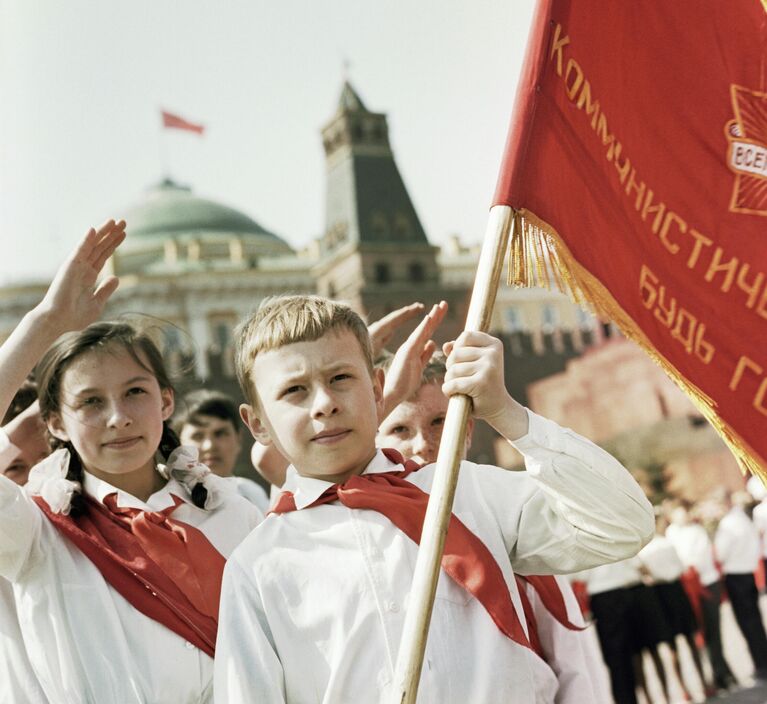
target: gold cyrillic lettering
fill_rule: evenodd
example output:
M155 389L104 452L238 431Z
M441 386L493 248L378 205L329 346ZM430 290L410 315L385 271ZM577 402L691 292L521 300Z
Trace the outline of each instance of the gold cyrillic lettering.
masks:
M687 267L691 269L693 268L697 262L703 246L709 246L714 242L703 235L694 228L690 228L689 233L695 240L695 244L693 245L693 249L687 261Z
M642 221L646 221L648 213L655 213L655 217L653 223L652 228L653 234L658 234L659 229L662 222L666 207L662 201L655 205L651 205L654 193L653 190L648 188L646 193L644 205L641 212Z
M726 292L730 289L736 273L738 265L738 258L734 257L724 264L721 263L723 249L718 246L714 251L713 257L708 269L704 277L707 282L711 282L718 272L726 272L724 280L720 288L721 292Z
M570 43L570 39L567 35L561 38L562 29L561 25L557 23L554 33L549 59L552 60L556 53L556 69L558 76L562 77L563 53L563 47Z
M659 235L661 241L668 251L675 255L679 250L679 245L669 240L668 234L672 220L675 221L680 232L685 233L687 229L687 223L675 213L672 211L668 211L665 216Z
M574 100L583 81L583 72L580 66L574 59L570 58L567 63L564 80L568 98L572 101ZM575 82L570 86L568 82L573 71L575 71Z
M729 388L732 392L736 390L741 380L746 369L751 369L755 374L760 375L763 373L763 368L745 355L742 355L739 359L734 373L729 384Z
M590 84L587 80L583 82L583 86L577 102L577 106L580 110L585 108L586 115L591 115L591 128L595 130L598 117L600 113L600 104L598 100L591 102L591 89Z
M658 292L657 307L654 312L654 316L667 327L670 327L675 318L677 306L676 298L669 296L668 307L664 305L666 290L665 286L660 286Z
M756 395L753 401L753 407L762 414L767 416L767 407L764 406L764 399L767 392L767 376L762 381L760 385Z
M607 130L607 123L603 113L600 113L597 122L595 130L597 134L601 139L603 146L608 146L608 160L611 160L611 153L615 140L614 135L609 134Z
M704 339L705 331L706 327L704 323L699 323L695 341L695 347L694 351L696 356L705 364L709 364L713 358L715 353L715 349L713 345Z
M635 177L636 175L636 170L632 167L625 189L626 195L629 195L632 188L636 190L635 209L639 211L642 199L645 193L646 185L643 181L637 182Z
M658 280L656 276L651 272L647 266L643 265L640 272L640 282L639 282L641 298L644 305L648 310L652 308L655 302L657 295L657 291L656 287Z
M749 295L746 304L749 309L753 307L756 302L759 292L764 280L764 272L759 272L754 276L754 280L750 285L746 280L750 267L749 263L744 262L739 269L737 279L737 286Z
M756 312L760 317L767 318L767 285L763 291L761 298L755 309Z
M684 309L680 308L673 328L671 332L671 337L682 343L687 353L691 354L693 350L693 345L694 335L697 324L697 319ZM685 322L687 322L687 327L686 334L682 332Z
M631 164L630 160L627 156L622 164L619 163L619 157L621 150L621 145L622 144L618 143L616 152L614 160L614 164L619 174L619 178L622 185L626 181L626 177L631 169Z

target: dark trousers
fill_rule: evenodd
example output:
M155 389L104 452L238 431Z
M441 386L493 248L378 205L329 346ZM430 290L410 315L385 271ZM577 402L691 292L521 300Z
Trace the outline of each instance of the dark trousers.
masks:
M634 601L632 588L611 590L590 596L590 607L595 620L603 658L609 670L612 693L616 704L636 704L635 679L632 663L633 641L631 613Z
M704 587L710 593L710 597L701 596L701 607L703 626L707 652L712 666L715 684L719 687L725 687L730 683L734 681L734 677L724 657L722 648L720 624L721 582L717 581Z
M753 574L725 574L725 584L737 623L747 643L758 677L767 677L767 635L764 628L758 604L758 594Z

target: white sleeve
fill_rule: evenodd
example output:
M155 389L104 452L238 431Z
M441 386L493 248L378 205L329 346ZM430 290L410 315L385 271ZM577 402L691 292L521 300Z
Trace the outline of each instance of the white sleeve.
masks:
M217 704L254 704L286 702L283 669L276 652L257 587L236 559L230 558L225 568L222 586L218 631L214 664L214 699Z
M42 513L21 487L0 474L0 576L11 581L16 581L25 568L33 552L34 546L38 543L41 530Z
M525 457L526 473L535 489L529 492L524 482L508 477L516 472L490 472L481 481L483 496L501 523L514 570L522 574L565 574L634 556L654 535L654 517L652 507L639 486L627 470L612 456L583 437L529 411L529 434L512 443Z
M0 428L0 473L6 470L11 463L20 454L21 450L11 442L10 438L6 431L2 428Z
M556 697L556 704L606 704L612 700L604 677L598 680L593 679L594 658L601 662L601 655L595 640L595 634L587 631L573 631L560 624L547 610L533 588L527 585L526 589L534 611L541 647L546 657L546 661L555 673L559 686ZM576 625L583 626L584 624L577 601L568 582L564 578L558 577L557 582L562 592L570 621Z

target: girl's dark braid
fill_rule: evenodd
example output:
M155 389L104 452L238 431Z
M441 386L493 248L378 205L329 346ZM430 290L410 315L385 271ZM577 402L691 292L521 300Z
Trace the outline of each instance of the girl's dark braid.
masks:
M74 518L83 515L87 509L87 504L82 489L82 484L84 480L84 473L81 461L78 454L71 443L67 441L61 445L69 451L70 459L66 479L80 484L80 489L73 492L70 505L69 515Z
M80 457L70 442L56 443L67 449L70 455L69 467L66 479L80 483L81 488L84 478L84 473ZM160 453L166 458L181 444L179 439L166 420L163 424L163 431L159 446ZM69 515L75 517L83 515L87 509L87 505L81 489L73 492ZM201 482L192 489L191 495L192 501L198 508L204 508L208 494L207 490Z

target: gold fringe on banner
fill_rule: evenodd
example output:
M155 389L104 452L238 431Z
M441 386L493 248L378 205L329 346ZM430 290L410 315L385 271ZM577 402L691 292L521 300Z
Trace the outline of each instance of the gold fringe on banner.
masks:
M554 228L528 210L515 210L509 260L508 284L520 287L538 287L551 289L553 284L558 290L604 319L612 320L627 338L638 344L690 398L723 439L744 471L758 475L767 486L767 467L760 462L758 454L716 413L716 402L683 376L654 346L641 329L616 301L602 283L577 262L567 246Z

